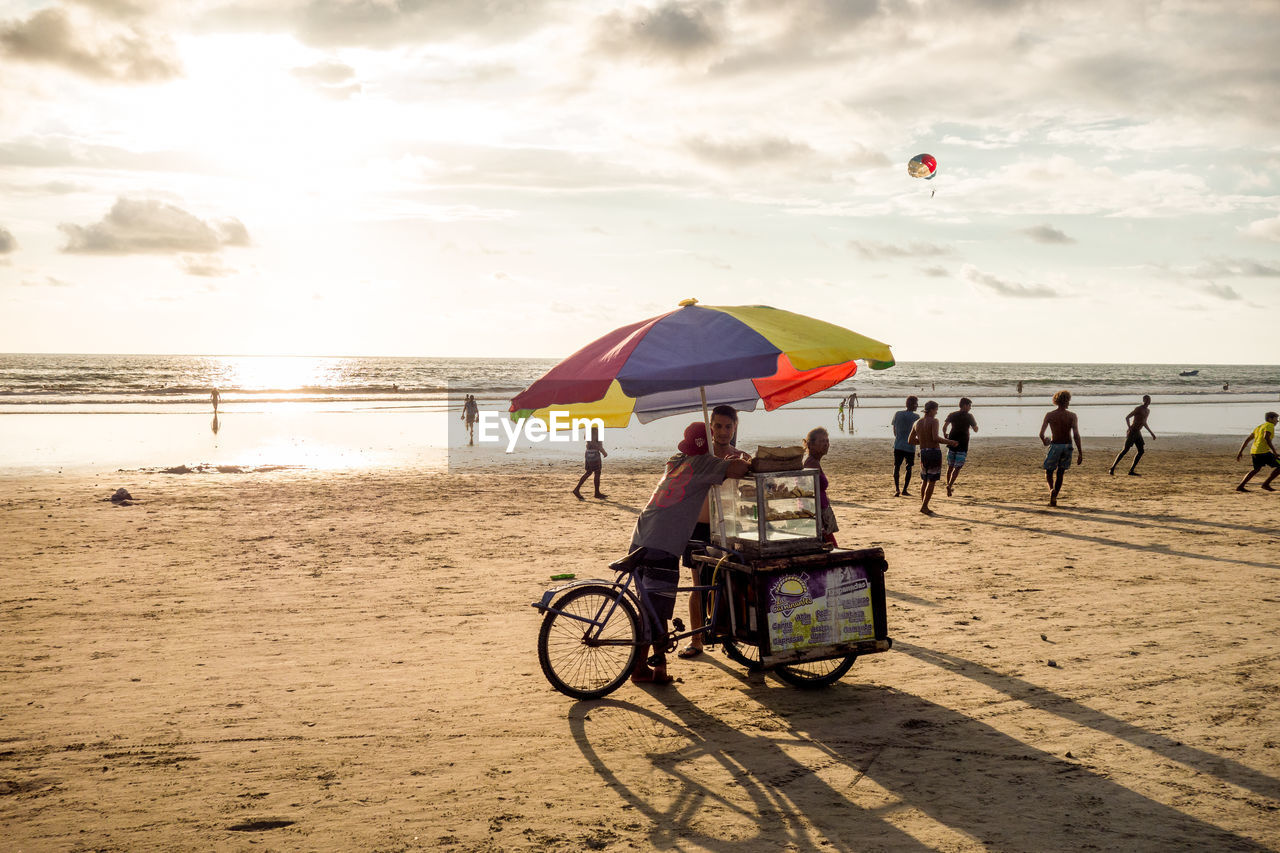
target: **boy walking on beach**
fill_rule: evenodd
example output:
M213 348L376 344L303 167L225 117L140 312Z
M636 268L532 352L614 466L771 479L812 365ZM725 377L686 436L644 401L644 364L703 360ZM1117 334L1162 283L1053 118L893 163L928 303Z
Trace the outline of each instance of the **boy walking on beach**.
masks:
M1280 417L1275 411L1265 413L1264 423L1255 428L1242 444L1237 456L1237 461L1241 458L1245 447L1252 443L1251 453L1253 466L1251 470L1236 487L1236 491L1243 492L1249 491L1244 487L1263 467L1270 466L1273 470L1260 488L1269 491L1275 491L1270 484L1280 473L1280 463L1274 441L1276 425Z
M1126 416L1127 431L1125 444L1122 450L1117 456L1109 470L1109 475L1114 475L1115 469L1130 448L1136 447L1136 454L1129 472L1129 476L1142 476L1136 473L1136 466L1144 453L1144 442L1141 431L1145 427L1153 440L1157 439L1148 424L1150 396L1145 394L1142 398L1142 403Z
M600 482L602 467L602 457L609 456L599 437L599 427L592 427L591 438L587 441L584 459L585 471L573 490L573 494L580 500L584 500L580 491L587 478L594 475L594 496L598 499L604 499L608 496L600 491Z
M1066 390L1061 390L1052 397L1057 408L1046 414L1041 426L1039 436L1043 444L1049 448L1043 467L1046 473L1046 480L1050 490L1049 506L1057 506L1057 498L1061 489L1064 475L1071 463L1072 439L1077 449L1077 465L1082 464L1083 458L1082 444L1076 414L1068 411L1071 394ZM1052 440L1045 437L1046 428L1051 431Z
M642 594L651 604L660 623L646 630L655 652L650 667L649 644L641 645L630 679L636 683L669 684L673 680L666 671L667 622L673 617L679 570L680 555L684 552L711 487L729 478L740 478L748 472L749 462L745 459L721 459L709 454L705 423L695 422L687 428L676 454L667 461L664 475L636 523L631 541L631 550L643 549L642 564L637 570L637 580ZM647 627L650 620L642 616Z
M894 468L895 496L909 496L908 488L915 459L915 449L909 441L909 437L914 424L919 417L916 413L918 399L915 395L905 398L905 409L894 414L891 423L895 439L894 444ZM900 469L905 463L906 469L905 479L900 482Z
M941 477L942 461L941 444L954 448L958 442L941 436L939 420L935 417L939 407L935 401L928 401L924 408L924 417L914 423L908 437L911 445L919 445L920 449L922 513L928 515L935 514L928 506L937 483Z
M952 496L954 484L966 460L969 441L969 430L978 431L976 420L970 412L972 401L966 397L959 399L959 409L947 416L943 426L943 435L956 441L955 445L948 450L947 457L948 466L946 478L946 486L947 496Z

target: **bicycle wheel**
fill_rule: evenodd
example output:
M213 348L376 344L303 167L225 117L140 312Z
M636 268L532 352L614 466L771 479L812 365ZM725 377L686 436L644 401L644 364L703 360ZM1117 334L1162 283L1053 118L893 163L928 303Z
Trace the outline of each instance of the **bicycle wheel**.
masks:
M638 651L638 622L634 607L617 589L601 586L584 586L572 589L553 603L554 610L546 612L538 636L539 661L544 675L556 690L572 697L582 699L600 698L615 690L623 684L633 668ZM601 626L597 621L607 615L607 621Z
M722 642L726 654L729 658L743 666L749 671L759 671L762 666L760 656L759 647L755 645L744 643L735 639L726 637Z
M825 687L835 683L852 667L858 656L854 653L846 657L788 665L780 665L774 670L780 678L795 687L806 689Z

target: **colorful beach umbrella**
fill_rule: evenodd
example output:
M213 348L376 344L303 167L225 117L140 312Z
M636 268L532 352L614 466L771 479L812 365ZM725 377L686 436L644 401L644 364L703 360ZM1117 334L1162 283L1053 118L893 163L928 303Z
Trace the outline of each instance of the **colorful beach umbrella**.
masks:
M766 306L703 306L686 299L677 310L616 329L569 356L513 399L510 408L513 418L534 416L546 419L553 408L573 418L600 418L607 427L626 427L633 413L642 424L666 416L703 410L705 406L727 404L750 412L761 402L768 411L831 387L855 374L858 359L878 370L895 364L888 345L822 320Z

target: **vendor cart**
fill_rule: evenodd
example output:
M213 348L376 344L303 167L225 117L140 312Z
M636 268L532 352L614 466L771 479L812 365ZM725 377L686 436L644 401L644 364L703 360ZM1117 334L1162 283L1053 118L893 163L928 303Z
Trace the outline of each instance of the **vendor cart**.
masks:
M755 473L741 480L726 480L717 496L712 545L692 555L699 577L697 585L680 590L703 592L705 626L686 632L679 618L673 620L677 633L667 635L669 651L678 640L701 634L706 644L721 643L729 657L751 670L770 670L795 687L824 687L840 679L860 655L888 651L892 644L887 632L884 577L887 566L882 549L837 549L825 544L819 502L818 470ZM537 642L541 668L555 689L577 698L600 698L621 686L636 663L638 648L646 643L653 610L638 592L633 575L639 564L640 550L610 566L619 574L615 580L580 580L548 590L532 605L544 615Z
M718 520L712 534L714 544L692 559L700 568L700 583L711 585L723 599L707 603L713 615L707 642L722 642L729 656L751 669L773 669L782 679L802 687L824 686L838 680L860 655L887 651L893 643L887 632L884 578L887 565L882 548L842 549L825 545L817 469L759 473L740 480L728 480L720 487Z

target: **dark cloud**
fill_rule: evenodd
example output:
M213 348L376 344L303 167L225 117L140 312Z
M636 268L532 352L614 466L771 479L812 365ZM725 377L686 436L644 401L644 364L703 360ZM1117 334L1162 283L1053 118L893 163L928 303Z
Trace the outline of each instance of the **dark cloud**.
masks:
M1041 225L1023 229L1020 231L1032 240L1039 243L1060 245L1065 244L1073 244L1077 241L1060 230L1048 225Z
M1017 298L1060 298L1062 294L1050 287L1043 285L1026 285L1002 279L994 275L982 272L971 265L966 265L961 273L967 281L1002 297Z
M152 11L161 4L154 2L130 2L128 0L73 0L79 5L109 16L123 19L141 17Z
M388 3L377 0L307 0L303 2L265 3L258 0L242 0L217 6L200 18L200 28L249 32L289 32L308 45L323 47L354 46L385 48L408 44L440 43L463 37L475 41L495 41L527 35L553 18L556 8L565 5L561 0L462 0L397 0Z
M180 260L181 268L186 274L199 277L223 277L235 274L235 270L225 265L219 255L184 255Z
M1252 259L1219 257L1208 260L1195 269L1193 275L1199 278L1238 277L1252 277L1265 278L1280 277L1280 266L1260 262Z
M724 6L719 2L680 2L673 0L652 9L641 9L629 13L613 12L597 20L596 46L600 53L607 56L621 55L668 61L682 61L704 55L721 43L724 24Z
M795 160L808 158L816 152L807 144L780 137L760 137L755 139L735 141L716 141L705 138L694 138L684 141L687 149L704 161L734 168L757 165L763 163Z
M105 27L95 23L75 23L65 10L51 6L38 12L25 21L11 20L0 23L0 51L18 60L58 65L82 75L100 80L138 83L168 80L180 75L182 69L173 54L173 46L167 38L149 35L132 26L122 29Z
M69 241L62 251L73 253L100 254L171 253L210 253L219 251L225 246L243 246L249 243L248 231L238 219L227 219L209 223L176 206L153 200L133 200L120 198L100 222L85 226L66 223L59 226Z
M17 243L11 232L0 226L0 255L11 253L17 248Z
M953 252L949 247L923 242L911 242L901 245L872 241L850 240L847 245L868 260L883 260L899 258L923 258L949 255Z
M1244 298L1235 289L1229 286L1211 283L1202 286L1200 291L1225 301L1240 301Z

